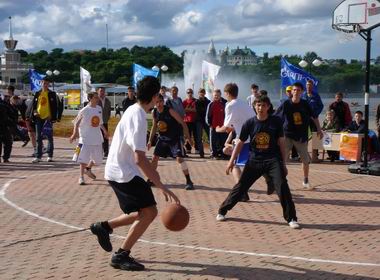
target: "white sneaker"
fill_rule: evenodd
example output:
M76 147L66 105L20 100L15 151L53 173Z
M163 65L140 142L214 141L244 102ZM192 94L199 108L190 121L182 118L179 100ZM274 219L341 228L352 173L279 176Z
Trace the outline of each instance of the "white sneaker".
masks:
M85 181L83 177L80 177L78 181L78 184L81 185L85 185Z
M53 162L53 161L52 157L48 157L47 160L47 162Z
M293 221L291 221L288 223L291 228L294 229L299 229L300 227L300 226L297 221L291 220Z
M226 219L225 215L219 214L216 216L216 220L219 221L225 221Z
M32 163L38 163L42 160L38 158L34 158L32 161Z
M306 182L302 182L303 187L308 190L313 190L314 188L315 187L311 186L309 182L305 183Z

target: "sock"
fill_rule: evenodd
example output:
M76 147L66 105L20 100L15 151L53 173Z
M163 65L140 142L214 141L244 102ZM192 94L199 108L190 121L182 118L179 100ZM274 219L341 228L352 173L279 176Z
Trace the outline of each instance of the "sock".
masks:
M306 178L308 177L304 178L304 182L305 184L308 183L308 178Z
M125 250L121 248L119 248L117 252L119 254L125 252L129 255L130 254L130 250Z
M86 170L91 170L91 167L86 167Z
M110 226L108 222L109 221L103 221L105 222L101 222L102 227L106 229L110 234L111 232L112 234L113 230Z
M190 175L188 174L184 176L186 177L186 182L187 184L192 183L191 178L190 180Z

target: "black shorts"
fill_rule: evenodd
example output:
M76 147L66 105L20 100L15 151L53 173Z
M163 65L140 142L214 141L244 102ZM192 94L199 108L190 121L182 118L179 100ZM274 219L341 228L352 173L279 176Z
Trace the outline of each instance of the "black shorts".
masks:
M156 144L154 152L154 155L157 156L165 158L168 157L172 157L174 158L179 157L183 158L184 156L183 141L181 137L177 140L172 141L174 140L168 141L170 140L164 140L160 138L159 138Z
M120 183L113 181L108 181L115 193L118 199L120 207L123 212L127 214L138 211L141 209L157 205L151 188L144 179L136 175L132 180L126 183Z

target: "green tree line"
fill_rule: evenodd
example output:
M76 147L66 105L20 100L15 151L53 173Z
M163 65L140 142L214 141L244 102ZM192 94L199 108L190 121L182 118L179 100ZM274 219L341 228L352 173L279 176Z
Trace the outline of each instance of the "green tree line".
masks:
M127 85L131 84L132 74L132 64L137 63L149 68L155 65L161 66L168 65L168 73L183 75L183 57L176 54L166 46L143 47L135 46L129 49L125 47L116 50L103 48L97 51L86 50L65 52L62 48L56 48L47 53L44 49L33 54L19 49L23 62L33 63L36 70L41 73L45 73L47 69L53 70L58 69L61 74L55 78L55 82L80 83L79 65L90 71L93 83L117 83ZM355 60L347 61L342 59L324 62L321 66L309 68L313 75L320 80L319 92L335 92L339 91L350 92L362 92L365 79L365 70L362 62ZM269 90L278 90L280 83L279 75L281 55L270 57L264 56L262 64L254 65L230 66L223 66L220 73L231 73L230 71L246 76L253 75L264 81ZM283 56L294 65L298 65L299 61L304 59L310 63L316 58L325 61L314 52L309 52L302 56ZM380 84L380 56L375 60L376 64L371 66L370 84Z

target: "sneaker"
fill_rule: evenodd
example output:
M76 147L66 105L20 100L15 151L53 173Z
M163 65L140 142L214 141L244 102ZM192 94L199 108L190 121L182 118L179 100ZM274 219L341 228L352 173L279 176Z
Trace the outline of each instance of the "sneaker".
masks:
M98 223L91 224L90 229L93 234L97 236L99 245L106 251L109 252L113 251L112 250L112 245L110 241L110 238L108 230L103 227L100 222L96 222Z
M85 174L90 178L95 180L96 179L96 175L91 171L91 168L85 168L84 173Z
M29 139L24 141L23 142L23 143L21 147L25 147L29 142L30 140Z
M78 181L78 184L81 185L85 185L85 181L83 177L80 177Z
M3 163L10 163L9 159L3 159Z
M216 216L216 220L219 221L225 221L226 219L225 215L219 214Z
M38 163L42 160L38 158L34 158L32 161L32 163Z
M240 199L239 202L246 202L250 201L250 199L248 193L244 193Z
M297 221L293 220L292 220L288 223L289 225L292 229L299 229L300 227L300 226Z
M52 157L48 157L47 160L47 162L53 162L53 161Z
M187 183L185 187L185 190L194 190L194 186L192 182L188 183Z
M110 264L112 267L123 270L136 271L141 271L145 269L144 265L143 265L138 262L133 258L129 256L129 252L124 251L122 252L115 252L112 256Z
M310 184L308 180L304 180L302 183L303 187L304 188L308 190L312 190L313 188Z

